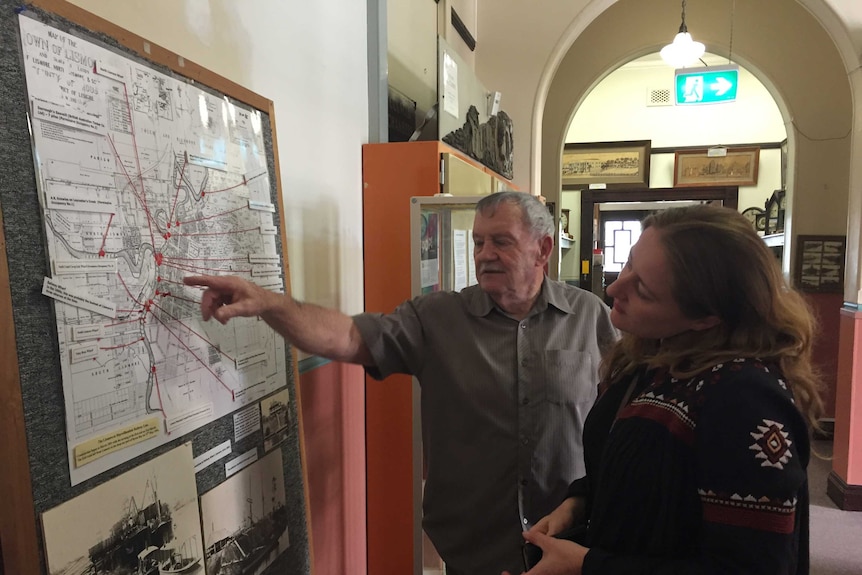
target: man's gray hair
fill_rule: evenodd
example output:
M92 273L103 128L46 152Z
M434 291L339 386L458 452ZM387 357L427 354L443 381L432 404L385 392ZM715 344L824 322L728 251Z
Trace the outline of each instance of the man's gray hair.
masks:
M522 218L525 228L529 230L534 237L538 239L547 236L554 238L555 226L553 217L544 204L535 196L527 193L511 191L504 191L491 194L482 198L477 204L476 213L489 213L493 215L500 204L505 202L517 206L521 209Z

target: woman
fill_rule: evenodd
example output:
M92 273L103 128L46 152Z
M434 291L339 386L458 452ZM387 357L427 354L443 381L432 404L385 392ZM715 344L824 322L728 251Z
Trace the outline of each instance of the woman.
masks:
M614 299L611 320L625 334L604 359L601 395L585 422L584 439L587 475L570 486L568 499L525 534L526 540L542 549L545 556L529 575L572 574L745 574L770 575L808 573L808 494L806 472L809 455L809 434L822 410L817 378L811 364L811 345L815 323L801 296L787 286L773 256L745 218L734 210L703 205L659 211L642 222L644 229L618 279L606 291ZM572 541L549 537L583 524L582 533Z

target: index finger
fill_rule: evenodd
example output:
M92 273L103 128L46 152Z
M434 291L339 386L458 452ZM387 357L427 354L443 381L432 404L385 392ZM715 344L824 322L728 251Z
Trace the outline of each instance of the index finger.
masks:
M225 279L218 276L187 276L183 278L183 284L190 286L197 286L218 288L227 285Z

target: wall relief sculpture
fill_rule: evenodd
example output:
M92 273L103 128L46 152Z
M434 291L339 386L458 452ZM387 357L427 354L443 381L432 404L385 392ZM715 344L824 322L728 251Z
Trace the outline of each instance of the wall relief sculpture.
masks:
M479 124L479 114L477 109L471 105L468 110L466 120L463 126L443 136L442 140L446 143L468 155L508 179L513 179L513 126L511 118L503 111L493 116L484 124Z

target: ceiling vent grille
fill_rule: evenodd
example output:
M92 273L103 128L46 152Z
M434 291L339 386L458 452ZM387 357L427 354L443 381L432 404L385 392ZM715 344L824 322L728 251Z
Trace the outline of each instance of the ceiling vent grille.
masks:
M666 88L649 88L647 91L647 99L646 106L668 106L673 105L671 90Z

